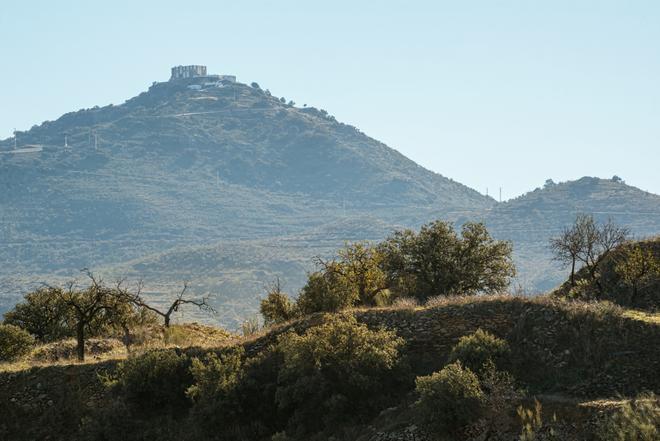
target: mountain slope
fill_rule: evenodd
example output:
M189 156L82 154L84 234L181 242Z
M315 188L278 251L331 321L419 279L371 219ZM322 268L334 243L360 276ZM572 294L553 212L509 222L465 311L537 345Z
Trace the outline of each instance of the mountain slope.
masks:
M547 239L580 212L597 212L631 227L636 234L652 234L660 231L660 198L621 183L591 178L550 186L501 205L463 185L421 167L398 152L328 115L325 111L288 105L263 90L236 83L191 90L194 80L159 83L121 105L81 110L18 134L19 146L28 152L13 152L13 140L0 141L0 262L0 312L15 302L21 292L42 282L55 283L79 276L79 268L87 267L108 277L144 278L154 299L178 288L182 280L190 280L193 290L216 292L216 304L226 306L219 319L229 325L253 311L264 284L279 275L293 294L301 285L315 255L330 255L346 240L380 240L395 228L414 227L439 218L460 224L468 220L484 220L498 238L513 241L522 284L531 291L546 290L560 282L565 274L548 260Z
M582 213L592 214L597 221L602 222L612 219L615 223L628 227L635 238L651 237L660 231L660 196L646 192L628 185L617 179L601 179L593 177L584 177L579 180L547 185L507 202L499 204L486 212L483 219L496 237L513 241L515 246L516 264L522 276L521 283L538 291L545 291L551 289L566 278L566 271L550 261L552 257L548 245L549 238L560 233L564 226L572 224L577 214Z
M116 266L177 249L221 244L226 241L269 241L275 237L292 237L349 219L369 218L383 223L382 232L399 225L415 225L436 217L471 213L493 205L494 201L465 186L423 168L392 149L319 110L289 106L264 91L235 82L199 90L188 89L189 82L156 83L147 91L121 105L75 111L19 134L20 148L32 148L35 152L13 152L13 140L0 141L0 260L9 263L0 267L0 284L12 293L27 281L51 281L74 276L81 267L106 270L114 276ZM354 235L350 226L345 237L340 234L332 248ZM198 276L195 272L182 275L191 280ZM303 241L303 249L317 245ZM243 268L254 262L246 257ZM175 272L171 267L164 274Z

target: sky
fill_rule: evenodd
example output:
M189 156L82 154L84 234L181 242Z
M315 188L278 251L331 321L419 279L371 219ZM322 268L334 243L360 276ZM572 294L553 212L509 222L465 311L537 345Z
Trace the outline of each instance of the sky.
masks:
M660 1L561 0L543 1L342 1L178 1L55 1L3 0L0 12L0 139L73 110L119 103L147 89L152 82L168 80L171 65L206 64L210 73L233 74L243 83L255 81L275 95L322 109L394 148L424 166L484 193L510 199L542 185L547 178L558 182L586 176L609 178L616 174L641 189L660 194Z

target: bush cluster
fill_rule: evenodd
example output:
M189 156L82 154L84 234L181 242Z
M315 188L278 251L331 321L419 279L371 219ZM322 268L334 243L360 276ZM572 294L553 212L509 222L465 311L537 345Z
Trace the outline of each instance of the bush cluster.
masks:
M463 367L459 361L446 366L441 370L428 376L418 377L416 381L416 390L419 395L419 399L417 403L419 414L423 421L431 430L443 433L450 433L458 431L474 421L484 413L485 395L480 386L479 378L468 368Z
M460 360L462 365L470 369L474 372L481 372L488 363L492 362L497 368L502 369L507 363L510 353L510 348L506 341L478 328L478 330L472 334L461 337L450 353L448 361L450 363Z
M354 317L338 315L329 317L326 323L309 329L302 336L291 332L281 338L276 348L283 356L283 364L279 372L276 400L279 408L291 415L289 428L299 433L313 432L340 422L357 421L378 409L386 398L386 394L396 390L396 382L404 379L397 374L400 368L400 350L404 342L391 331L368 329L366 325L358 324Z
M18 359L30 352L34 345L34 338L27 332L17 326L6 324L0 324L0 362L10 362Z
M180 410L189 407L189 401L185 393L194 381L190 368L191 364L190 358L179 350L166 349L150 350L141 355L130 358L119 365L116 379L112 384L131 406L138 411L170 412L175 413Z

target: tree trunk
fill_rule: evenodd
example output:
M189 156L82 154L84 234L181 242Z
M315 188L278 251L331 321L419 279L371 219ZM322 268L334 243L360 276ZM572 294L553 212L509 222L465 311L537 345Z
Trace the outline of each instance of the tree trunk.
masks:
M77 323L77 357L79 361L84 361L85 344L84 337L84 324L82 321Z
M123 326L124 335L123 340L124 345L126 346L127 350L130 350L130 347L132 343L132 337L130 333L130 328L127 326Z
M632 295L630 299L630 302L629 306L634 308L636 300L638 292L637 285L637 283L633 283L633 290Z
M576 261L575 263L575 258L573 258L572 263L570 279L571 288L575 286L575 281L574 277L575 271L575 267Z
M170 315L168 314L164 316L164 324L166 328L169 328L170 326Z

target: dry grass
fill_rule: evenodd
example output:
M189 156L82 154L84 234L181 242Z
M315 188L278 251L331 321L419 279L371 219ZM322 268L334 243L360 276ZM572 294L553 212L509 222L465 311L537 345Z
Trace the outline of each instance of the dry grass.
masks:
M35 367L77 365L87 365L112 360L121 361L132 355L143 353L149 350L174 347L185 348L193 347L210 348L217 348L235 344L241 341L240 337L221 328L195 323L173 325L169 328L156 327L135 332L140 340L128 350L125 345L113 338L88 340L86 346L86 358L84 362L77 361L75 352L76 342L72 339L68 339L37 346L27 355L21 359L10 363L0 363L0 372L14 372L26 370Z

